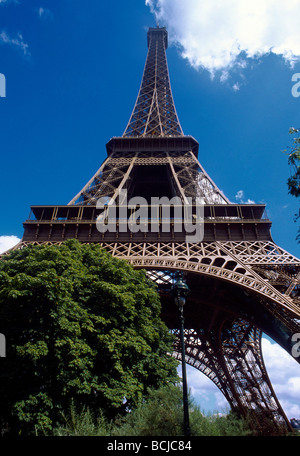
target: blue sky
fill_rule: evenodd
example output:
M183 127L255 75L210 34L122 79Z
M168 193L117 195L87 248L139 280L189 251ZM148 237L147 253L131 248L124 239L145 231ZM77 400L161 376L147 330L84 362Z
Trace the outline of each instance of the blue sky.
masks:
M67 204L92 176L106 157L105 143L113 136L121 136L127 124L138 93L147 51L146 31L149 26L154 26L157 17L161 25L166 25L170 34L170 45L167 53L172 89L177 111L184 133L194 136L199 142L199 161L219 187L232 202L251 201L267 204L267 212L272 222L273 239L278 245L299 257L300 248L296 241L297 225L292 221L300 202L288 194L286 182L290 172L284 151L291 143L289 127L300 127L300 99L292 96L292 75L300 72L298 22L300 1L293 1L294 11L285 5L285 17L282 13L278 0L251 1L252 12L235 6L247 4L236 0L223 0L227 11L221 10L215 1L208 2L191 0L183 2L166 0L155 1L135 0L104 2L89 0L88 5L75 0L0 0L0 72L6 77L6 97L0 98L0 189L2 196L2 208L0 222L0 247L5 245L10 236L22 237L22 222L28 217L31 204ZM300 405L294 400L287 405L300 415ZM246 21L251 17L256 19L255 27ZM300 374L298 370L296 385L300 388Z

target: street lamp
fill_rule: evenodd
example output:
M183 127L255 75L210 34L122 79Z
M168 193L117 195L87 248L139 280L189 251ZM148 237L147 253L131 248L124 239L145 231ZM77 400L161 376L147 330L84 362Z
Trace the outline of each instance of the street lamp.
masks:
M184 322L183 309L186 302L186 298L190 291L187 285L183 280L182 273L178 274L178 275L172 288L175 303L178 307L180 312L180 335L181 339L182 361L182 370L183 392L183 400L184 422L184 436L190 436L189 418L188 401L187 385L186 368L185 355L184 332Z

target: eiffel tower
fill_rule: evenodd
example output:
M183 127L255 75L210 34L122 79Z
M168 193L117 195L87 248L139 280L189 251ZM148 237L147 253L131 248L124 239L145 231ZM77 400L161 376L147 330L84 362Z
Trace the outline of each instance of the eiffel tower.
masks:
M166 28L155 27L148 30L148 52L139 93L127 126L122 136L110 139L106 146L107 157L98 170L79 193L66 206L32 206L30 215L24 224L24 234L18 249L30 244L59 244L72 237L83 243L97 243L116 257L126 260L136 268L143 268L157 284L162 299L162 317L175 335L174 356L181 360L178 315L169 291L175 271L181 271L190 290L185 309L185 361L210 378L223 394L233 410L243 415L251 414L260 424L267 418L276 429L291 426L273 390L263 359L261 343L263 332L291 354L294 346L293 335L300 332L300 260L276 245L271 236L271 223L265 213L265 204L232 204L220 190L198 161L198 143L193 137L184 135L176 112L171 89L166 55L168 36ZM160 198L177 201L183 205L191 201L193 226L205 226L200 240L190 239L187 228L179 230L176 225L178 214L173 205L168 216L163 212L164 204ZM143 204L123 207L124 197L131 201L142 201L152 209L151 218L141 211ZM99 217L111 223L98 228ZM202 219L197 219L197 205L202 207Z

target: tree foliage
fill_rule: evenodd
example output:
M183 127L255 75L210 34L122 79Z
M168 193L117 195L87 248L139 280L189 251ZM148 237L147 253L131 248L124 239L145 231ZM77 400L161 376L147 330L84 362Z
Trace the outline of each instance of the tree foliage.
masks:
M154 285L147 278L145 271L135 270L124 261L114 258L97 245L83 245L73 239L59 246L31 246L12 252L0 261L0 332L6 336L7 352L0 376L0 398L2 423L7 423L12 431L24 433L47 431L58 423L62 412L68 408L71 400L92 410L101 408L109 419L140 403L150 386L155 388L177 378L176 367L177 363L169 354L172 350L172 338L160 317L160 300Z
M145 400L124 417L118 417L109 423L104 417L101 411L97 414L92 414L88 409L77 410L72 404L65 418L65 424L54 429L52 434L62 436L112 436L116 437L123 436L152 436L166 436L170 437L183 436L183 421L182 390L179 385L169 384L158 389L149 391L149 394ZM231 413L224 416L216 414L212 415L206 415L202 413L200 408L189 396L189 409L191 433L192 436L243 436L252 435L249 425L246 420L239 418Z
M291 168L291 174L287 181L288 188L288 192L292 195L299 199L300 195L300 135L300 129L290 128L289 132L293 137L293 145L290 149L288 156L288 163ZM300 209L299 213L295 215L295 221L299 219L300 215ZM300 229L299 229L297 238L300 243Z
M291 128L289 132L290 134L295 135L293 139L293 146L288 156L288 162L291 167L291 176L289 177L287 182L289 191L290 194L296 197L300 197L300 139L299 135L300 129Z

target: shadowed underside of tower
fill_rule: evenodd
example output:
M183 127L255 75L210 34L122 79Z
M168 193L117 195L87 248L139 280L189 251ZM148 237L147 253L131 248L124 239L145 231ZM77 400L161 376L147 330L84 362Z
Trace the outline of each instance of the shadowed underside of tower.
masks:
M198 143L194 138L183 134L176 112L172 95L166 58L167 32L165 28L150 28L148 32L148 53L141 85L133 111L123 136L112 138L106 145L107 157L95 174L78 194L66 206L32 206L30 217L24 224L24 236L18 248L31 244L59 244L70 238L75 238L84 243L96 243L108 250L113 255L127 261L137 268L144 268L158 285L162 302L162 315L171 330L178 335L177 312L170 293L173 272L182 270L191 292L186 304L186 361L209 377L220 389L233 409L244 415L252 415L258 426L266 422L271 423L271 432L278 433L282 425L289 426L289 422L274 392L263 361L261 346L261 336L264 331L290 353L293 347L293 334L300 333L300 302L299 295L300 261L274 243L270 232L271 222L265 215L265 205L245 205L231 204L198 162ZM187 237L190 232L183 222L181 231L175 228L184 220L184 214L176 211L177 206L191 209L192 227L204 226L202 239L192 240ZM100 231L96 221L103 215L113 223ZM174 355L180 360L179 337L174 345ZM169 213L165 211L166 200L174 202ZM202 219L198 219L197 207L202 206ZM132 203L124 206L124 198Z

